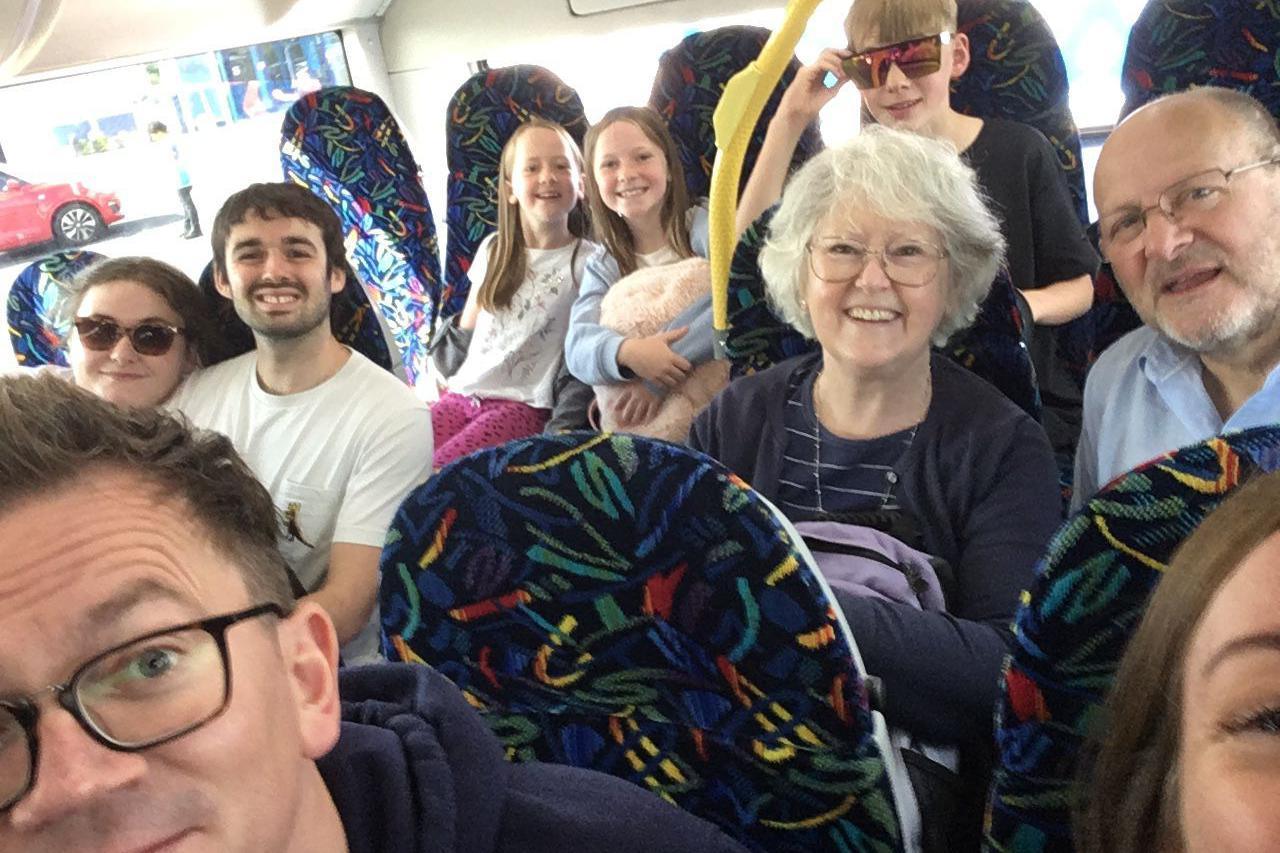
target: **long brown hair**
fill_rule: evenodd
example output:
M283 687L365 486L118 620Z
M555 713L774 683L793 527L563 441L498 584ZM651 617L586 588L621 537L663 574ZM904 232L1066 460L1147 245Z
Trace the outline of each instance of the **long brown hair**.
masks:
M580 174L585 174L582 154L570 134L559 124L537 117L531 117L515 130L504 146L501 155L497 186L498 220L496 235L489 248L489 259L484 280L479 286L477 302L481 308L490 312L507 307L522 283L526 272L526 255L527 243L524 236L518 203L511 200L511 180L516 142L526 131L536 128L551 130L561 138L567 150L571 152ZM586 213L580 198L568 217L570 234L583 238L587 232Z
M595 237L616 260L621 274L625 276L636 270L637 266L634 238L625 220L606 206L594 175L595 149L602 132L617 121L629 121L637 126L665 157L669 180L661 211L661 223L668 243L682 259L694 256L690 243L686 219L689 203L683 170L676 144L658 113L647 107L624 106L611 110L588 130L585 138L584 151L587 164L585 185Z
M1126 650L1107 700L1106 729L1093 731L1082 762L1074 826L1076 849L1082 853L1144 853L1151 850L1181 850L1178 807L1179 787L1178 755L1187 651L1196 630L1216 592L1255 548L1280 529L1280 476L1279 472L1256 477L1209 515L1177 551L1150 600L1142 620Z

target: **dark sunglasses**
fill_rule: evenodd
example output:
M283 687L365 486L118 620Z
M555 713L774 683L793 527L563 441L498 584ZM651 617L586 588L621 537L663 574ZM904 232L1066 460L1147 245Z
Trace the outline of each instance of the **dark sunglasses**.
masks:
M77 317L73 323L82 346L91 351L108 351L124 336L128 336L132 347L138 354L146 356L162 356L170 350L177 335L185 333L183 329L161 322L144 322L132 327L125 327L113 321L94 317Z
M934 35L912 39L862 52L843 60L842 67L846 74L859 89L875 89L885 84L891 66L896 65L908 79L917 79L938 71L941 66L943 46L951 42L953 35L947 31Z

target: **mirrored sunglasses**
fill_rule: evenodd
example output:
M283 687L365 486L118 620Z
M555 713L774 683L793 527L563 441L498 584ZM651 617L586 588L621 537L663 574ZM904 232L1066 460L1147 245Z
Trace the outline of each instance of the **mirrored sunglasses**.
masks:
M941 66L943 46L951 42L952 34L947 31L938 34L904 41L855 54L842 62L843 70L859 89L875 89L885 84L891 66L896 65L908 79L917 79L938 71Z
M73 323L82 346L89 351L109 351L124 335L128 337L133 348L139 355L152 356L162 356L170 350L177 335L184 334L184 330L168 324L157 322L144 322L132 327L125 327L113 321L94 317L77 317Z

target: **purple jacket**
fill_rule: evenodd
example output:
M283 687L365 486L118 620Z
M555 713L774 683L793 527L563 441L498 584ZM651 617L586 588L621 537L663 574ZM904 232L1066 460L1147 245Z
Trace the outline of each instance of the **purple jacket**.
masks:
M870 527L829 521L809 521L794 524L812 553L816 565L832 588L856 596L867 596L906 605L918 610L945 611L946 605L942 581L930 556L909 546L892 536Z

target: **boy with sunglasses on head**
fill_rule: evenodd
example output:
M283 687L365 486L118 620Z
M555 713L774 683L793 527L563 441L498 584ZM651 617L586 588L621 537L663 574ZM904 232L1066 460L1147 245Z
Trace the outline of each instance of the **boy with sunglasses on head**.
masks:
M970 60L968 38L958 31L956 0L855 0L845 21L848 48L825 50L814 63L801 69L784 95L770 123L760 155L740 201L736 223L741 234L780 196L791 158L802 132L847 83L854 83L869 114L881 124L949 141L975 171L1000 220L1008 246L1006 264L1014 285L1022 295L1035 326L1056 326L1077 318L1091 307L1098 259L1074 213L1070 195L1052 147L1037 130L1010 120L965 116L950 106L950 84L967 70ZM1045 425L1056 451L1069 458L1079 431L1081 391L1054 353L1055 336L1042 328L1032 335L1030 347L1045 407Z

